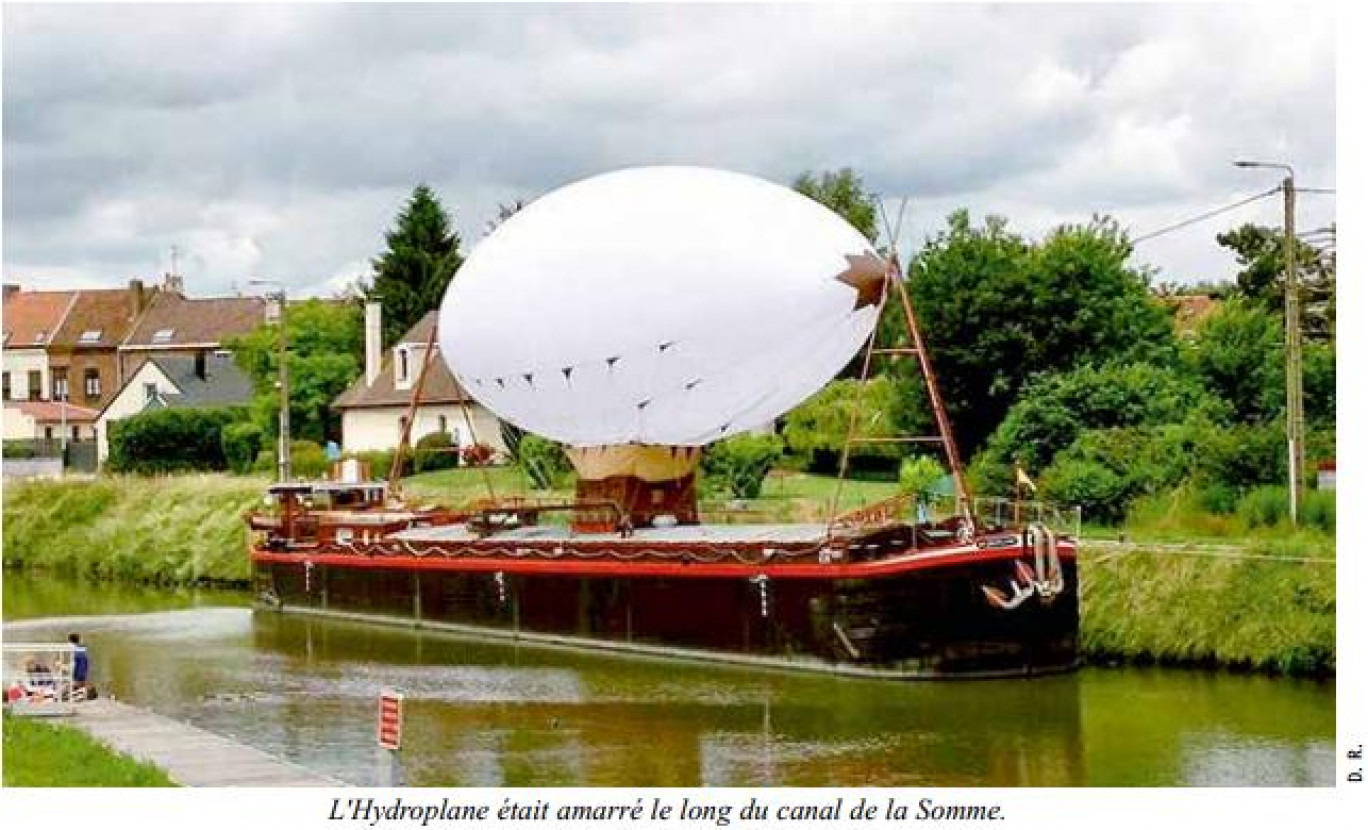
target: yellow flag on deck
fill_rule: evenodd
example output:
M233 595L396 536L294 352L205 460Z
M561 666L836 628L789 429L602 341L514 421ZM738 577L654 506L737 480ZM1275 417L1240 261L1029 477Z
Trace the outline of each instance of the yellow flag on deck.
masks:
M1017 464L1016 469L1016 485L1028 487L1032 493L1036 493L1036 486L1021 466Z

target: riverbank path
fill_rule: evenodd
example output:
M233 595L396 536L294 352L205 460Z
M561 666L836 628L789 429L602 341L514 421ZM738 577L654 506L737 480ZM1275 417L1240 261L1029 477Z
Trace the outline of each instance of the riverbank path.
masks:
M315 773L259 750L207 731L127 704L102 698L78 705L76 714L62 722L82 730L115 750L160 767L178 784L195 787L264 786L304 787L313 786L346 786L345 782Z

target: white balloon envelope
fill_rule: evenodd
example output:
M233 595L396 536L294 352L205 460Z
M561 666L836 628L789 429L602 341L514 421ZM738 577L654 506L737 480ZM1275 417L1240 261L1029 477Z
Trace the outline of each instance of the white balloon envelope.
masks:
M440 352L466 391L492 411L519 427L577 448L627 444L698 446L766 424L818 390L851 359L877 323L883 264L865 238L836 213L795 191L749 176L702 168L648 166L604 174L556 190L519 211L481 242L453 279L439 314Z

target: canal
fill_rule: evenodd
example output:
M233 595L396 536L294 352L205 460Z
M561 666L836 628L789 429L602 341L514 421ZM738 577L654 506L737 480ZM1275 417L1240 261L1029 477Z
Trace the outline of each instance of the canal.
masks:
M91 648L94 680L103 691L357 784L378 783L373 726L377 691L385 685L406 693L402 780L411 785L500 786L857 786L1118 786L1223 785L1330 786L1334 777L1335 683L1186 670L1092 668L1071 675L1028 680L901 683L827 677L484 642L452 635L252 611L242 593L147 591L7 572L2 586L6 641L50 641L78 629Z

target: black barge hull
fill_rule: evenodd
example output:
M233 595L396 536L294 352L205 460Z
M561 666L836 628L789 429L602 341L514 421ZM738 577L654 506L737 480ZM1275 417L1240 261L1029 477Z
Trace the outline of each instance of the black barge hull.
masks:
M1032 596L1011 609L992 603L985 586L1010 595L1023 557L995 551L940 557L903 569L886 567L856 576L851 568L828 568L829 579L813 569L740 569L724 572L702 565L669 568L652 564L561 572L543 564L489 559L329 556L253 551L255 587L264 605L275 609L460 630L526 641L847 674L907 679L1026 676L1066 671L1077 667L1078 593L1073 551L1060 559L1064 589Z

